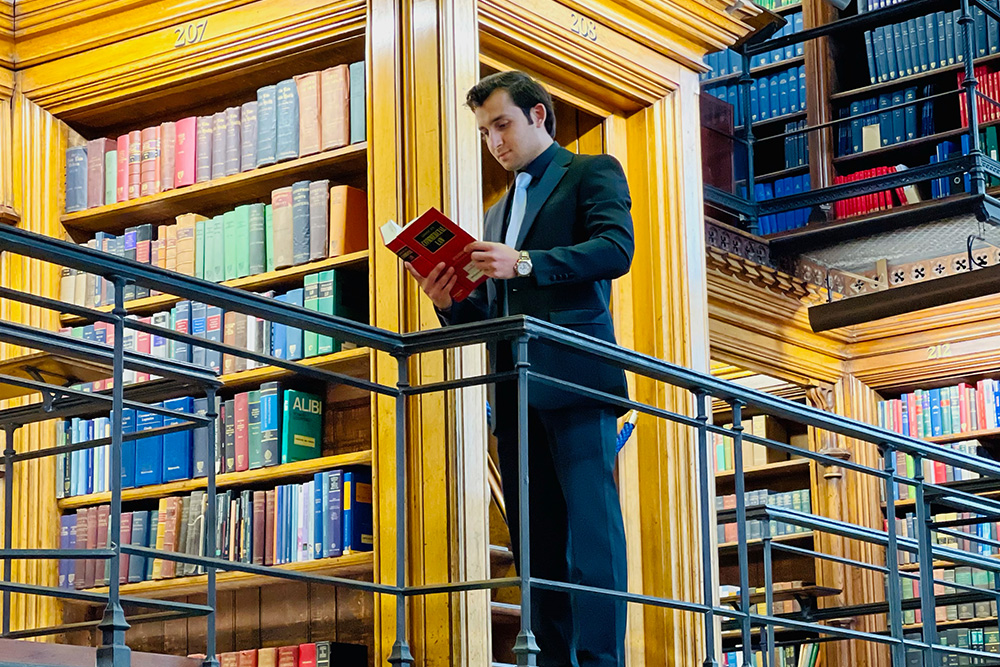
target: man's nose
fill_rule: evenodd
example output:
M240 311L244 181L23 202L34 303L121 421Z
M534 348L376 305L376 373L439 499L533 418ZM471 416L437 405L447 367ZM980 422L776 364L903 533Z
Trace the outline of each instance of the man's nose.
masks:
M494 149L499 148L502 143L502 135L497 132L490 132L490 139L491 145Z

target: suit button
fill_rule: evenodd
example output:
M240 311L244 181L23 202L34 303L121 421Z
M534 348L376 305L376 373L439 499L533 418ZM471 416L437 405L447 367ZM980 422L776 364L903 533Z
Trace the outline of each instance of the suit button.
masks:
M518 292L518 288L512 288L512 292Z

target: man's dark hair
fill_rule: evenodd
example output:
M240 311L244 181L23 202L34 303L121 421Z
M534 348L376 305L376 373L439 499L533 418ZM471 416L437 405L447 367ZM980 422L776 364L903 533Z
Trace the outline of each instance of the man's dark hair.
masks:
M474 111L478 108L498 89L506 90L510 96L514 104L522 110L529 122L531 122L530 110L541 102L546 111L545 128L551 137L555 138L555 118L551 96L542 85L523 72L514 70L494 73L485 77L469 90L466 97L466 105Z

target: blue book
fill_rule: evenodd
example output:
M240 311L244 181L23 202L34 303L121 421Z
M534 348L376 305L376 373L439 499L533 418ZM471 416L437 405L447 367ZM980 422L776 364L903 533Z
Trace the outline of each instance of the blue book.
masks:
M147 521L148 527L146 534L147 543L142 546L156 549L156 539L159 521L159 514L158 510L150 510ZM151 580L153 575L154 558L145 558L145 571L143 576L145 580Z
M277 98L277 88L274 84L257 89L257 131L256 158L255 162L257 167L273 164L276 160L277 148L277 110L276 106Z
M344 471L343 521L344 537L344 552L370 551L373 549L373 524L372 513L371 472L369 468L357 466Z
M366 82L365 61L359 61L349 65L350 94L349 105L350 115L349 113L350 140L352 144L365 141L367 137L366 124Z
M917 117L915 99L916 101L916 87L906 88L903 94L904 103L912 103L903 110L904 122L904 140L910 140L917 137Z
M771 233L768 224L768 216L760 216L758 220L758 233L763 236ZM764 185L760 183L754 183L754 200L758 202L764 200Z
M191 302L186 300L178 302L176 306L176 316L174 320L174 329L179 332L186 334L190 332ZM176 361L186 362L190 362L190 345L171 340L170 351L170 358Z
M286 359L290 361L298 360L303 358L304 351L303 340L303 332L301 328L285 327L286 339L285 343ZM304 303L304 288L296 288L288 292L285 296L285 302L291 305L302 307Z
M874 51L878 74L878 82L883 82L888 80L888 61L886 51L885 28L881 26L874 29L873 33L874 37L873 43Z
M803 12L800 11L795 13L792 17L792 33L799 33L803 31ZM804 43L800 42L794 46L796 56L804 56Z
M757 80L757 86L759 101L758 101L760 120L766 120L772 117L770 111L770 106L769 85L770 79L764 75Z
M70 213L85 210L87 206L87 146L79 146L66 149L66 181L65 185L66 191L65 212Z
M280 461L280 446L282 429L283 392L279 382L267 382L260 386L260 415L261 445L264 467L277 465Z
M750 100L751 118L752 122L757 122L760 118L760 108L758 94L758 86L757 79L752 79L750 86Z
M793 70L782 72L778 75L778 85L779 97L778 101L779 107L779 115L784 115L789 114L792 110L790 105L789 84L789 76Z
M166 482L192 478L192 470L193 430L187 430L163 435L163 481ZM173 411L188 414L193 414L193 400L190 396L168 400L164 402L164 407ZM180 417L164 417L162 422L165 427L184 423L184 419Z
M129 541L129 545L146 547L148 544L149 511L144 510L137 510L132 512L132 518L131 535ZM146 569L146 558L136 555L130 555L127 575L129 583L136 583L144 580Z
M894 108L892 112L892 143L899 143L905 140L905 133L904 110L903 106L904 100L904 95L903 91L897 91L892 94L891 103Z
M926 24L922 16L911 20L913 23L913 31L917 36L915 52L920 73L929 70L929 56L926 31Z
M191 317L190 321L191 335L201 338L206 338L206 304L198 302L191 302ZM206 348L194 346L191 349L191 363L202 368L206 365Z
M948 12L937 12L941 17L939 20L943 21L945 38L945 59L948 65L956 63L956 43L954 31L953 12Z
M942 196L940 186L940 179L931 179L931 192L933 200ZM938 162L937 155L930 155L929 158L929 164L934 164Z
M896 41L896 36L893 25L889 25L884 27L884 36L888 70L887 72L889 80L894 80L900 76L899 71L900 68L898 60L898 45Z
M212 449L209 447L210 433L208 426L194 429L192 433L192 478L199 478L207 477L209 466L213 465ZM207 398L203 397L193 399L192 408L196 415L203 416L207 415Z
M962 156L967 156L970 152L971 148L970 143L970 138L968 134L964 134L960 136ZM964 186L964 192L971 192L971 175L967 171L962 176L962 186ZM958 174L951 177L954 179L958 178Z
M893 134L892 125L892 111L883 111L878 114L880 135L880 146L890 145ZM878 96L878 109L887 109L891 104L891 97L887 94L883 94Z
M929 391L930 399L930 408L932 435L934 437L943 435L943 426L941 410L941 390L936 388Z
M739 112L739 102L737 92L737 86L726 86L725 91L726 95L725 100L733 107L734 123L737 126L743 126L743 119Z
M95 451L93 447L86 449L86 489L85 493L90 494L95 492ZM86 420L83 424L85 429L84 442L88 442L95 439L95 425L94 420Z
M121 472L122 482L122 488L133 488L136 484L136 440L123 440L122 445L121 459L122 467ZM135 409L125 408L122 414L122 421L123 425L122 429L123 435L136 432L136 413Z
M299 104L297 88L293 79L287 79L278 83L276 87L276 107L277 111L276 140L276 157L278 161L293 159L299 157Z
M163 483L163 435L141 438L136 441L136 486L143 486ZM163 416L144 412L138 412L137 417L136 430L140 432L161 427L163 423Z
M792 220L790 226L791 228L795 228L803 226L806 224L807 209L799 209L792 212ZM791 177L792 185L792 195L799 195L803 192L804 182L804 176L799 176Z
M805 111L805 100L800 98L800 91L798 73L798 68L792 68L788 74L788 101L789 111L793 113L801 110Z
M223 339L223 333L222 320L223 316L221 308L217 306L206 305L206 339L215 342L221 343ZM222 353L217 350L205 350L205 362L208 367L218 373L221 371L222 361Z
M874 39L872 31L868 30L864 34L867 60L869 73L870 83L873 84L877 83L878 77L878 72L876 66L874 50Z
M281 359L287 359L286 346L286 332L288 328L286 325L277 322L273 322L271 326L272 336L271 344L272 356ZM287 303L287 295L274 295L275 300L280 302Z
M293 249L293 265L299 265L308 262L310 258L311 239L310 234L310 181L297 181L292 186L292 219ZM738 123L742 125L742 116L737 115Z
M853 101L850 106L850 115L852 119L850 122L850 149L849 153L857 153L861 152L863 137L862 129L864 120L859 117L863 110L861 101Z
M909 426L908 403L904 396L904 400L901 401L901 406L902 410L901 415L901 428L900 433L905 434L909 434Z
M991 16L987 16L988 27L987 28L987 49L989 54L996 54L1000 48L998 31L1000 28L996 19ZM957 32L958 25L954 20L954 16L955 12L952 12L950 16L952 22L956 29L953 31ZM993 0L991 4L994 9L998 8L997 0ZM956 52L960 49L956 42Z
M926 28L927 55L930 69L937 69L940 63L938 52L938 43L936 25L936 19L934 14L928 14L922 18Z
M769 77L769 84L768 88L769 96L769 106L771 118L775 118L781 115L780 110L781 109L780 100L781 89L780 84L780 78L778 74L774 74Z
M313 559L320 559L326 557L324 551L325 543L323 530L325 525L325 512L327 505L327 482L328 472L319 472L314 474L313 483L313 500L314 504L313 529Z
M988 45L988 40L986 34L987 27L985 18L986 18L985 12L980 7L976 6L971 8L974 14L975 22L975 49L976 57L982 57L987 55Z
M911 59L910 36L908 28L908 24L905 22L893 26L897 32L896 41L900 51L898 57L900 63L901 75L908 76L913 75L913 64Z
M342 555L343 543L342 509L343 505L343 470L332 470L327 473L327 503L325 517L324 536L325 540L324 549L325 557L336 557Z

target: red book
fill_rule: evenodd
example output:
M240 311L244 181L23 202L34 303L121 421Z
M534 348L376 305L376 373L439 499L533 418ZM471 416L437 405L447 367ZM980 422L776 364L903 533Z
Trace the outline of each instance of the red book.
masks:
M99 544L97 540L98 534L98 507L91 507L87 509L88 518L87 521L87 540L88 548L93 549L99 548ZM86 562L84 588L90 588L95 586L95 572L98 561L89 558Z
M316 643L305 643L299 645L299 658L298 667L316 667Z
M149 332L135 331L136 341L136 352L142 354L149 355L151 342ZM149 373L145 372L136 371L136 382L145 382L149 381ZM151 317L139 318L139 321L145 324L151 324Z
M140 196L154 195L160 192L160 126L145 128L141 131L142 147L140 169Z
M984 384L984 380L977 381L976 392L978 429L983 430L987 429L987 423L985 401L986 390Z
M86 549L90 548L88 537L89 534L88 527L89 512L87 508L77 510L76 549ZM74 584L76 589L81 589L86 588L86 574L87 564L91 561L83 559L76 559L74 567L75 573Z
M914 393L904 394L907 404L909 437L919 438L918 431L917 401Z
M87 207L91 208L104 205L105 189L105 154L109 151L116 150L116 141L109 139L102 138L93 140L87 141Z
M249 466L248 441L248 392L242 392L235 395L235 471L242 471L248 470Z
M970 407L968 401L968 390L970 386L966 383L960 383L958 387L960 415L959 433L965 433L974 429L970 424Z
M142 131L136 130L128 133L129 148L128 159L128 199L134 199L140 197L141 182L142 142Z
M247 649L239 652L238 656L237 667L258 667L258 658L256 649Z
M266 516L267 510L266 495L266 491L253 491L252 513L252 563L261 565L264 564L265 554L266 530Z
M438 263L443 261L447 266L455 269L457 280L451 294L453 301L462 301L479 285L486 280L486 276L472 264L471 253L465 251L466 246L475 241L473 237L439 211L433 207L401 229L393 220L382 225L381 232L385 245L402 259L410 262L419 275L426 277Z
M265 540L264 547L264 559L263 564L268 565L274 565L274 559L275 520L274 519L276 499L276 493L273 489L265 492L265 513L264 522L265 526L264 531Z
M193 116L176 121L175 159L174 166L174 187L180 187L194 184L196 175L196 159L197 153L196 138L197 118Z
M109 544L109 527L110 505L102 505L97 508L97 544L96 548L107 548ZM94 586L100 586L108 585L110 583L107 578L107 560L102 559L95 561L95 573Z
M219 654L220 667L238 667L238 652L227 652Z
M117 138L117 170L116 201L120 202L128 200L129 196L128 179L129 173L128 169L129 159L129 135L125 134Z
M278 667L298 667L299 647L297 646L284 646L278 648L277 654L278 658Z

